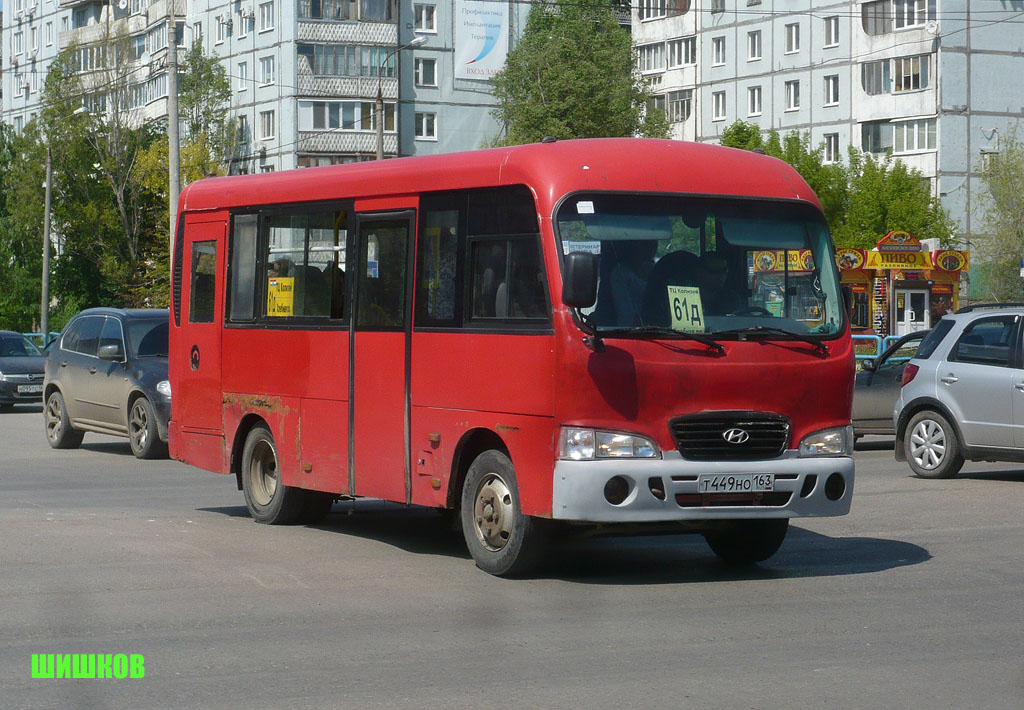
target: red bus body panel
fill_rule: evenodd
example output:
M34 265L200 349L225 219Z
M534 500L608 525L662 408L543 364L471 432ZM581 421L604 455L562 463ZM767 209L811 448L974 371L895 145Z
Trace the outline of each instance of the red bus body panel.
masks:
M406 501L405 465L411 461L411 503L442 507L458 499L455 477L462 443L481 430L501 440L514 463L524 513L543 516L552 515L552 477L560 425L573 424L637 432L650 437L665 451L675 448L665 420L681 414L723 409L777 411L792 419L792 446L810 431L849 424L854 362L849 330L828 343L827 355L800 341L724 342L724 355L691 341L607 340L604 353L588 350L569 310L561 302L560 260L551 217L564 195L583 190L645 192L771 198L819 203L803 179L783 161L743 151L676 141L633 139L592 139L206 180L188 186L179 202L187 243L203 237L191 235L192 226L206 221L206 235L219 231L217 324L222 371L205 379L193 377L188 351L201 335L188 320L188 295L182 294L180 325L172 317L170 375L174 395L170 439L172 457L221 473L237 471L245 431L252 420L264 420L275 435L284 484L339 493L349 492L349 331L224 327L224 282L229 211L257 206L354 199L357 213L413 207L422 192L525 184L535 196L553 317L550 335L467 332L356 333L355 382L355 494ZM404 403L408 386L409 450L404 450ZM410 372L405 373L405 339L411 342ZM187 291L188 248L182 289Z

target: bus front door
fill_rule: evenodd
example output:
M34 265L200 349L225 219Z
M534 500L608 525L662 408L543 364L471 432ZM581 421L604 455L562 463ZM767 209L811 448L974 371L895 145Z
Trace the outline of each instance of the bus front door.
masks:
M352 331L350 395L350 444L349 489L357 495L411 502L408 433L408 349L410 314L410 290L409 281L414 211L357 214L358 253L354 326Z

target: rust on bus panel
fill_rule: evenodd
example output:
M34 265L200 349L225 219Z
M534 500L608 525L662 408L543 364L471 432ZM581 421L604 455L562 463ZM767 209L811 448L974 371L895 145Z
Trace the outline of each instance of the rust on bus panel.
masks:
M243 414L252 410L260 410L283 414L291 413L291 408L283 404L282 399L276 396L224 393L222 400L225 407L234 407Z

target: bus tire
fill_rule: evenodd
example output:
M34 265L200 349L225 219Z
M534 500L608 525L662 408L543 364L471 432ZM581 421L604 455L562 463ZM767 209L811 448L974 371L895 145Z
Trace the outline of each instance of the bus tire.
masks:
M517 482L512 462L505 453L495 450L482 452L471 464L463 484L460 513L463 533L469 552L480 569L496 576L511 576L523 574L536 566L540 559L544 546L543 522L522 514Z
M295 522L303 511L306 498L304 490L284 485L281 481L278 455L272 434L265 425L257 425L247 435L242 456L242 483L246 504L251 516L256 522L266 524L289 524Z
M721 560L730 565L752 565L766 560L775 554L781 546L788 530L789 518L775 519L729 521L721 529L704 533L705 539L712 550Z
M55 449L71 449L78 448L82 443L84 432L72 428L63 397L60 391L55 389L48 397L44 411L44 415L47 438L50 446Z

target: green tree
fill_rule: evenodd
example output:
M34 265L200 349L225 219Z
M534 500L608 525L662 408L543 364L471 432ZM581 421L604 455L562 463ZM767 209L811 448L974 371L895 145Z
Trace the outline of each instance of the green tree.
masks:
M33 147L31 142L15 135L8 125L0 124L0 286L0 328L22 331L35 330L39 321L42 240L40 230L42 224L41 209L38 224L23 220L31 218L20 198L28 185L37 178L37 174L23 174L22 169L29 162L22 157L23 150ZM42 180L41 176L35 184L38 188Z
M972 265L972 293L985 300L1024 300L1024 280L1019 277L1020 260L1024 255L1024 196L1020 187L1024 184L1024 146L1015 127L999 139L999 153L986 155L980 167L981 178L985 188L979 199L983 232L973 236L977 259Z
M764 142L759 127L754 124L746 122L741 119L737 119L722 132L720 139L720 145L751 151L764 148Z
M631 37L617 22L609 3L562 3L555 12L539 4L532 8L519 44L509 52L505 67L492 81L497 104L492 114L505 126L505 135L497 142L509 145L536 142L549 135L560 139L633 136L662 137L668 136L668 123L663 111L646 109L652 96L648 83L639 73Z

